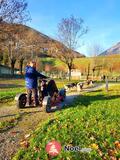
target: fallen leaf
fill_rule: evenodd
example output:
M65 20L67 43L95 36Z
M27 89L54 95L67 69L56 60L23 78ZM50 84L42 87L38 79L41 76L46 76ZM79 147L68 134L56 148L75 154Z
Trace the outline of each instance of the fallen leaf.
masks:
M108 150L108 155L110 156L114 156L115 155L115 151L111 149Z
M98 145L94 143L92 145L91 143L91 148L97 150L98 149Z
M23 137L28 138L30 137L30 134L27 134Z
M20 142L20 145L25 148L28 148L29 146L29 142L25 140L24 140Z
M115 141L115 143L114 143L116 148L119 149L120 149L120 142L119 141Z

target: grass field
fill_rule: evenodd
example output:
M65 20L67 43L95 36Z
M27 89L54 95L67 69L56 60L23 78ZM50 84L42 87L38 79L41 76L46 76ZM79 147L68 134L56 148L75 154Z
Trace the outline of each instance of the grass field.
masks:
M56 157L49 159L58 160L116 160L120 159L120 85L115 85L111 87L110 86L108 94L103 89L85 94L77 98L74 103L70 106L66 106L63 110L59 111L54 114L54 118L43 123L39 125L37 129L33 134L29 142L30 143L29 147L23 148L22 147L13 159L14 160L49 160L48 156L45 150L45 147L48 142L52 140L56 140L60 142L62 146L61 153ZM91 148L92 150L90 153L74 152L65 151L64 148L65 145L70 146L78 146L81 148Z
M25 87L24 80L18 79L8 80L4 79L0 79L0 102L4 102L9 101L14 99L14 98L17 93L25 92L25 88L24 85Z
M0 78L0 103L7 102L11 100L13 100L16 95L16 94L24 92L26 92L25 85L25 80L23 79L17 79L9 80L3 79L1 80ZM64 85L65 84L69 83L69 81L67 80L55 80L58 88L62 88ZM73 82L75 81L70 81Z

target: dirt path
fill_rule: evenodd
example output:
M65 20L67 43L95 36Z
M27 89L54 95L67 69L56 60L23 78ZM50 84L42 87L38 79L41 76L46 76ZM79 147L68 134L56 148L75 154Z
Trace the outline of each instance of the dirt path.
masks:
M4 110L1 117L0 115L0 121L6 118L7 119L11 117L13 118L19 113L21 118L20 119L18 122L18 123L14 128L10 129L9 130L2 133L0 133L0 160L10 160L13 154L17 151L20 146L19 145L20 139L23 139L26 134L30 133L35 129L38 124L39 123L45 120L46 120L46 116L47 118L51 116L51 114L46 114L48 113L43 112L41 108L29 108L21 110L17 110L14 105L11 107L4 107L4 109L8 110L6 114L5 114ZM1 114L1 110L0 112Z
M12 104L12 106L6 106L0 107L0 121L3 121L8 120L15 117L15 116L19 114L20 116L20 118L16 126L6 131L1 132L0 135L0 160L10 160L12 156L16 153L20 146L20 140L23 139L26 134L30 133L34 130L35 130L37 125L41 122L45 121L48 118L53 118L54 114L55 113L46 113L44 112L42 107L21 109L21 110L16 108L15 104ZM67 104L71 104L74 99L75 98L82 93L72 92L70 93L68 93L67 97L63 105ZM95 87L90 89L85 90L82 92L89 92L93 90L95 90L101 87L101 85L99 85Z

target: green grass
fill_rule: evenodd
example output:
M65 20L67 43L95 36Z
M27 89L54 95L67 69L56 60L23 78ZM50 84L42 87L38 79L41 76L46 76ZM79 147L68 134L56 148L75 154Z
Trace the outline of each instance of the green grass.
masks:
M16 94L20 93L25 92L25 89L23 88L16 88L14 89L10 89L2 91L2 93L0 90L0 102L6 102L10 100L13 100L16 95Z
M109 160L112 158L120 158L120 153L119 146L115 145L120 139L120 85L110 87L108 94L103 90L99 90L96 92L87 93L78 97L72 105L67 107L62 110L55 113L53 119L47 121L40 125L37 129L33 134L30 140L30 146L27 148L22 148L16 155L12 160L38 160L36 159L44 160L48 160L48 156L45 150L45 147L48 142L52 140L56 140L60 142L62 146L62 150L60 154L56 157L50 159L59 160L105 160ZM67 152L63 150L65 145L75 146L79 146L82 148L92 148L92 151L90 153L74 152ZM119 143L120 146L120 142Z
M7 102L11 100L12 101L16 95L16 94L24 92L26 92L25 85L25 80L23 79L19 79L7 80L3 79L5 80L0 80L0 103ZM68 84L69 82L68 80L55 80L58 88L63 88L65 84ZM76 81L72 81L70 82L75 82Z
M7 102L11 100L13 100L16 95L16 94L20 93L25 92L25 83L23 79L9 79L11 80L7 79L0 79L0 103Z

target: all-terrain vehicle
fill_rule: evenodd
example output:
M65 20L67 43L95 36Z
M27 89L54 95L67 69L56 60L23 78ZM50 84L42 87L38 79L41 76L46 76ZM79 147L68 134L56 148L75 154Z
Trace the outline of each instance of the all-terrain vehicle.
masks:
M66 96L66 90L63 88L59 90L58 89L54 80L49 80L49 81L41 79L39 79L38 92L38 97L39 105L43 107L44 107L45 111L47 112L51 112L52 108L52 107L56 106L60 103L65 100ZM26 108L27 98L27 93L19 93L21 94L17 94L15 98L17 107L20 108ZM33 98L31 94L31 105L29 106L32 106L33 102Z

